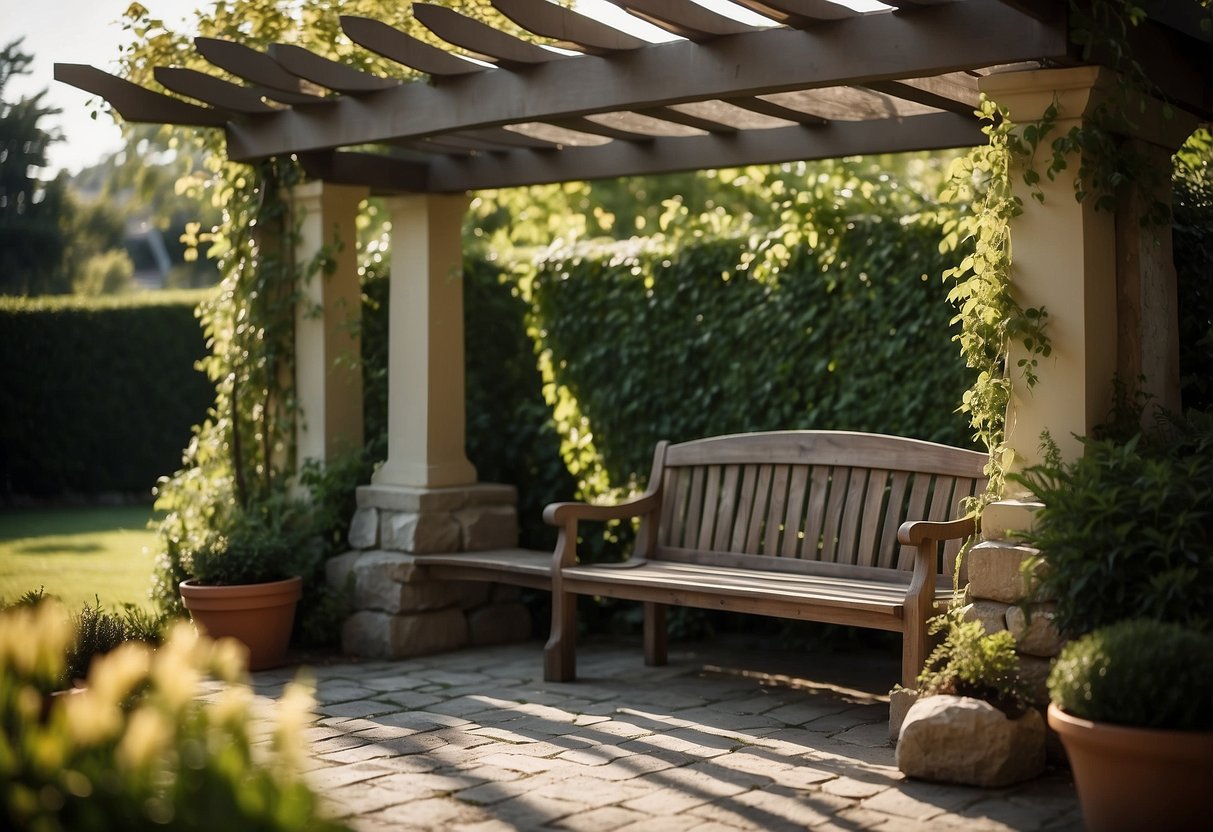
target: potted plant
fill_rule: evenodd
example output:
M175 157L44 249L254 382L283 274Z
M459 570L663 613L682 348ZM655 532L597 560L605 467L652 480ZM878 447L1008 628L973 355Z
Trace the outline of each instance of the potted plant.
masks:
M1035 600L1056 600L1055 622L1069 643L1050 674L1049 725L1060 735L1071 762L1087 824L1092 829L1207 829L1213 813L1213 722L1213 653L1209 644L1213 628L1213 413L1190 411L1182 417L1163 414L1149 430L1141 430L1141 407L1120 407L1110 425L1083 440L1083 455L1071 462L1064 461L1046 435L1044 462L1015 477L1043 503L1025 540L1041 551L1038 559L1025 566ZM1145 768L1143 758L1160 743L1170 751L1155 757L1163 772ZM1105 774L1113 778L1109 789L1096 785Z
M1089 830L1191 830L1208 828L1213 819L1213 637L1175 624L1143 619L1130 619L1095 630L1066 645L1049 675L1049 725L1059 734L1071 763L1085 822Z
M901 771L909 776L938 781L984 786L1004 786L1040 775L1045 765L1045 727L1039 711L1034 708L1029 688L1019 677L1019 661L1013 635L1006 630L990 634L980 621L967 621L956 608L932 620L931 634L946 633L944 640L930 654L918 679L918 698L908 711L899 734L895 759Z
M1024 566L1030 589L1036 601L1056 600L1055 625L1070 639L1128 618L1145 617L1182 624L1213 633L1213 412L1189 411L1184 417L1164 416L1147 432L1140 428L1140 408L1121 407L1109 425L1083 441L1083 455L1065 463L1048 435L1043 436L1044 462L1010 478L1028 488L1044 506L1035 515L1034 528L1023 538L1042 553Z
M262 670L283 664L290 639L296 605L302 594L302 576L310 573L321 555L321 543L312 533L303 506L283 499L233 513L222 525L223 530L208 533L200 546L184 554L182 565L191 577L179 585L182 602L197 625L213 638L233 637L249 649L249 669Z

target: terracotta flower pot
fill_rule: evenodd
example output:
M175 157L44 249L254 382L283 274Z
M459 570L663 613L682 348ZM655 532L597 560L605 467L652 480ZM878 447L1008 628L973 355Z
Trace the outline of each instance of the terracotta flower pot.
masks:
M1086 828L1091 832L1182 831L1209 829L1213 819L1213 732L1191 732L1128 727L1080 719L1050 704L1047 723L1059 736L1069 757Z
M191 580L183 581L179 587L183 603L200 629L213 638L231 637L245 644L249 651L249 670L269 669L283 664L292 629L296 604L302 593L302 578L293 577L285 580L265 583L228 586L201 586Z

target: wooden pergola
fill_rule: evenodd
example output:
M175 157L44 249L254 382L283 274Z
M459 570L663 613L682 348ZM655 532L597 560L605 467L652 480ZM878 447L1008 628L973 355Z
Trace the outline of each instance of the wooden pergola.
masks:
M983 141L973 114L982 79L1011 70L1069 67L1082 64L1069 37L1066 3L1047 0L889 0L880 11L860 12L829 0L735 0L770 21L767 28L743 24L686 0L614 0L627 11L678 36L673 42L650 43L545 0L492 0L495 7L539 40L553 41L561 52L506 34L442 6L414 2L412 15L451 48L445 51L376 20L346 16L340 22L349 40L401 66L400 78L373 75L329 60L296 45L275 44L265 54L237 42L197 38L197 53L237 82L189 69L157 66L154 77L166 90L194 101L143 88L89 66L57 64L56 78L103 97L128 121L223 128L230 159L244 161L296 153L317 177L333 183L368 185L374 193L454 193L476 189L887 152L966 146ZM1153 77L1161 79L1171 100L1203 116L1211 110L1208 47L1194 18L1161 1L1151 19L1134 33Z
M404 505L420 517L402 552L450 545L421 531L433 495L483 490L464 454L462 301L460 227L468 190L856 155L972 146L985 141L973 109L985 91L1023 124L1057 103L1062 131L1082 120L1116 79L1110 54L1083 58L1071 37L1070 3L1051 0L886 0L860 12L840 0L732 0L770 24L748 25L687 0L611 0L632 15L667 30L675 39L653 44L547 0L492 0L494 6L536 40L524 40L439 6L414 2L411 14L449 48L438 48L374 19L342 17L348 39L400 66L399 78L363 72L286 43L261 52L236 42L197 38L195 49L221 73L158 66L154 76L164 90L144 88L90 66L57 64L56 78L105 98L125 120L223 129L230 159L243 162L294 153L314 180L298 192L305 247L314 252L336 235L351 239L359 202L369 194L387 196L393 223L389 455L363 505ZM1114 215L1072 198L1072 170L1045 184L1044 204L1028 199L1015 227L1015 287L1023 305L1049 308L1054 352L1032 397L1016 397L1008 421L1011 443L1030 460L1043 427L1073 453L1068 436L1086 433L1106 413L1114 375L1148 377L1159 402L1174 404L1178 389L1174 278L1168 232L1142 229L1131 197ZM1163 166L1194 126L1213 115L1213 52L1195 3L1141 0L1149 17L1130 31L1132 50L1177 115L1167 120L1147 109L1130 136ZM361 442L360 382L333 359L357 346L339 316L357 314L357 278L351 245L339 255L337 274L311 290L326 310L322 319L300 317L299 389L307 417L299 452L323 460L341 441Z

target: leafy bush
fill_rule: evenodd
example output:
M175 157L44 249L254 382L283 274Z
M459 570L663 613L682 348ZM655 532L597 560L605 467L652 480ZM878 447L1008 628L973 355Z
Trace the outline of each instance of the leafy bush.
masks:
M554 382L567 388L588 425L612 487L645 481L656 442L764 429L821 428L886 432L968 447L967 421L954 411L969 380L955 347L946 287L938 278L947 264L938 251L939 229L867 217L853 221L834 247L798 250L779 273L758 278L742 267L752 256L746 239L683 240L677 252L659 242L585 246L549 253L534 279L531 327L537 350L549 352Z
M1185 418L1166 419L1149 432L1134 432L1126 438L1122 430L1083 440L1084 454L1071 463L1061 461L1055 447L1048 451L1044 462L1015 477L1044 503L1026 540L1039 549L1046 566L1032 589L1039 598L1057 599L1056 623L1063 633L1074 637L1127 618L1142 617L1174 622L1213 633L1213 413L1190 411ZM1136 424L1131 411L1126 421Z
M55 496L70 492L84 493L117 492L148 494L158 477L176 467L192 426L203 418L213 393L205 377L193 367L206 353L204 338L193 311L201 292L143 295L121 299L48 298L30 299L0 298L0 356L4 356L4 377L0 389L0 499L14 495Z
M243 510L225 512L207 537L205 545L188 553L182 564L197 583L211 585L230 585L260 583L310 574L321 556L321 547L311 523L308 505L280 496Z
M988 702L1014 719L1024 713L1033 703L1028 687L1019 676L1019 659L1012 634L1005 630L992 634L987 633L981 621L963 621L955 611L933 618L930 627L931 635L946 632L946 638L930 653L918 678L918 690L924 696L943 694L976 698Z
M1209 163L1213 153L1213 138L1206 129L1197 131L1178 155L1174 173L1174 200L1173 251L1177 276L1179 353L1182 399L1184 408L1213 409L1213 287L1208 279L1213 270L1213 170Z
M1213 637L1173 624L1144 619L1129 619L1094 631L1064 646L1048 678L1048 690L1053 703L1071 715L1089 720L1137 727L1184 730L1213 730Z
M71 638L65 656L64 676L59 680L60 687L67 687L75 680L84 678L93 659L106 654L127 641L135 641L154 646L161 644L168 621L164 617L152 614L129 603L122 605L121 612L107 612L98 601L94 605L84 604L79 613L70 614ZM36 590L28 591L11 603L0 603L0 612L9 609L34 608L44 604L58 604L58 599L45 593L44 586Z
M66 658L67 680L84 678L94 658L107 654L125 642L134 641L156 646L161 643L166 621L130 604L124 604L120 613L107 612L98 601L95 605L85 604L79 613L72 616L74 637Z
M0 611L0 815L0 828L82 832L106 830L308 830L336 832L346 827L319 814L317 798L302 779L300 738L312 697L297 683L287 686L268 748L253 749L252 695L244 680L238 649L230 642L210 642L181 624L158 651L129 641L93 663L84 688L69 695L52 695L63 675L72 626L67 614L54 603ZM208 676L225 683L217 694L203 683ZM199 700L205 689L212 691L206 702Z

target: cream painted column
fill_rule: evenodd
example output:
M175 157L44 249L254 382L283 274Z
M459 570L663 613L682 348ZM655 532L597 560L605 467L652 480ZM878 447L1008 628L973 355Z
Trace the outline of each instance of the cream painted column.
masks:
M295 255L299 268L314 271L303 283L296 313L296 393L302 411L296 434L298 464L312 459L324 463L343 451L360 450L363 443L363 404L360 338L361 294L356 255L356 220L361 202L368 196L367 188L313 182L293 187L291 194L293 216L298 230ZM317 257L327 261L331 268L314 269Z
M1038 384L1030 391L1017 377L1007 415L1007 441L1017 454L1016 468L1039 461L1040 435L1046 428L1066 459L1075 457L1080 447L1074 435L1085 435L1106 416L1111 403L1112 381L1117 365L1116 240L1114 215L1095 210L1093 197L1077 202L1073 186L1077 165L1075 160L1053 180L1041 175L1042 203L1032 198L1016 169L1012 174L1016 191L1023 203L1023 213L1011 222L1013 295L1023 307L1043 307L1047 313L1047 331L1052 343L1052 356L1040 359ZM1008 111L1011 119L1020 126L1039 119L1052 103L1058 105L1059 117L1053 135L1061 136L1078 124L1096 102L1095 87L1101 79L1098 67L1020 72L990 76L982 81L982 91ZM1013 368L1024 353L1022 346L1014 344L1008 364ZM1048 164L1047 147L1035 162L1042 167Z
M477 473L465 454L466 433L461 225L469 200L463 195L411 195L387 199L392 225L388 376L388 458L372 478L373 485L435 488L475 484Z
M1016 299L1025 307L1045 307L1053 355L1040 361L1038 384L1030 391L1017 382L1007 414L1007 442L1017 453L1016 469L1039 461L1040 433L1047 429L1064 457L1071 460L1081 452L1075 435L1087 435L1108 416L1116 374L1133 388L1144 373L1145 387L1158 404L1174 408L1178 402L1178 367L1177 314L1169 229L1141 228L1140 217L1146 206L1138 193L1120 199L1115 212L1096 210L1094 196L1077 202L1073 186L1079 162L1073 160L1053 181L1042 175L1043 204L1032 198L1016 173L1015 185L1025 210L1012 223L1012 281ZM982 91L1009 111L1010 118L1020 126L1039 119L1050 105L1057 104L1059 115L1052 136L1064 135L1116 91L1114 75L1095 66L991 75L981 80ZM1148 100L1140 113L1131 101L1125 105L1134 112L1133 139L1143 158L1165 167L1161 182L1168 185L1170 157L1196 126L1189 116L1164 117L1160 103ZM1013 368L1023 355L1023 348L1014 344L1009 363ZM1035 162L1042 167L1049 163L1047 146Z

